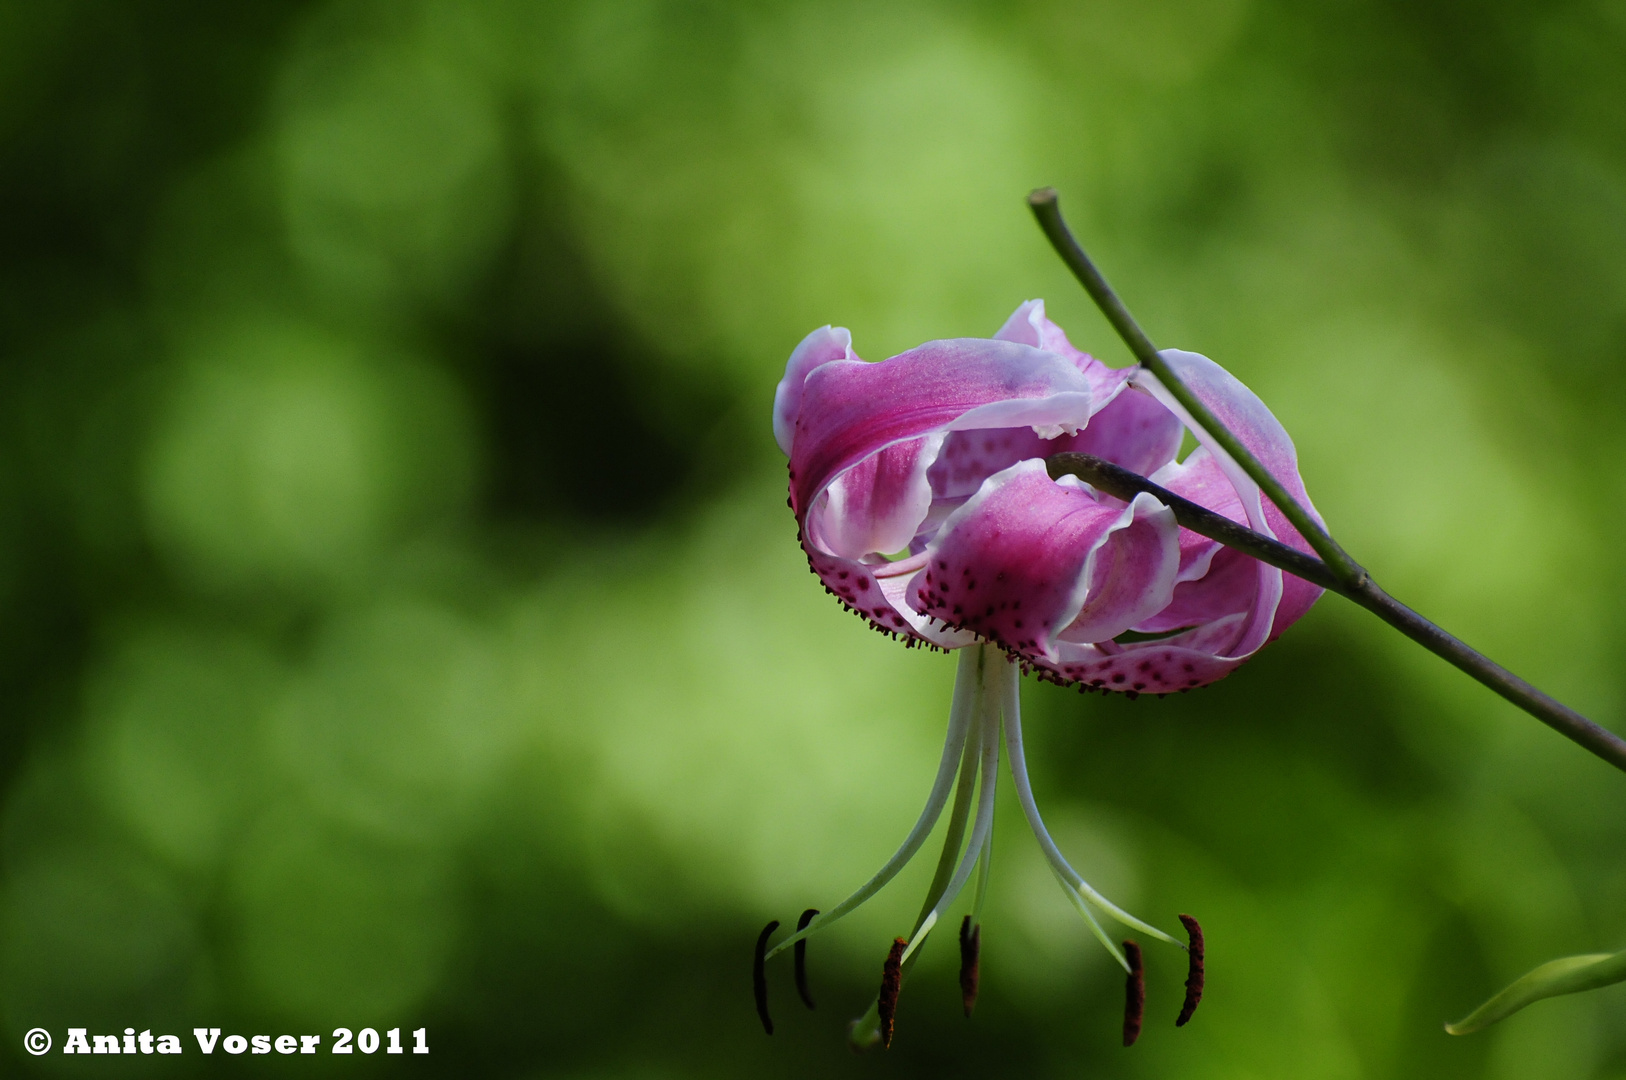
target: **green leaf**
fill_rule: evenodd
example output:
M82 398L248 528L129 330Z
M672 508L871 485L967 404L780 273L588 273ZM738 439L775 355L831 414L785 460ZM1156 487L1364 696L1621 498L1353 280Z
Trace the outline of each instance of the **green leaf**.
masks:
M1445 1024L1445 1030L1452 1035L1470 1034L1501 1020L1540 999L1597 988L1626 980L1626 950L1611 954L1588 954L1557 959L1543 964L1522 976L1456 1024Z

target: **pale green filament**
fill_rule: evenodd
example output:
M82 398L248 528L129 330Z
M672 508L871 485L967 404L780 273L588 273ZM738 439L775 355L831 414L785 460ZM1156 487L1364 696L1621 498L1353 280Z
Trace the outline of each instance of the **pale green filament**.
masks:
M916 824L898 850L872 878L836 907L816 918L805 928L784 939L766 954L765 959L778 955L799 940L831 925L863 904L893 879L918 851L939 818L957 774L963 766L961 760L977 717L983 692L981 670L963 654L957 673L948 731L939 767L925 806Z
M1093 903L1105 913L1125 925L1183 949L1184 945L1175 938L1135 917L1113 904L1092 887L1067 863L1045 827L1033 797L1024 757L1019 712L1019 682L1013 665L1006 665L1011 669L998 691L1004 704L1006 741L1013 781L1026 818L1048 861L1069 896L1086 916L1093 930L1127 969L1127 964L1083 905L1077 902L1079 897Z
M964 743L954 801L937 867L922 908L910 936L911 944L902 961L901 975L906 978L917 958L913 950L936 923L938 904L949 884L958 860L977 779L977 765L990 734L988 720L991 712L996 721L991 734L997 740L997 702L991 710L987 704L986 684L990 659L1003 659L986 647L976 646L961 651L955 691L955 709L960 709L962 690L969 686L966 703L973 717L972 729ZM853 1022L849 1030L849 1041L857 1049L867 1048L879 1040L879 1001L877 997L865 1013Z
M997 694L985 693L979 717L979 730L981 745L981 765L979 798L971 836L953 876L911 938L903 959L907 961L961 892L972 871L990 843L998 771L1001 702ZM984 663L1002 663L1004 658L996 654L989 655L985 646Z
M988 889L1001 740L1003 736L1015 788L1025 816L1059 884L1097 939L1126 971L1130 968L1121 948L1106 934L1096 910L1138 931L1183 948L1179 940L1118 908L1088 884L1066 861L1046 829L1033 797L1023 749L1019 696L1020 670L997 647L981 643L960 651L950 725L936 779L925 809L902 847L870 881L842 903L769 951L770 957L854 910L888 883L920 848L954 792L936 870L900 961L905 978L918 958L918 950L968 883L974 870L978 872L971 916L974 925L980 917ZM848 1029L854 1047L866 1048L879 1040L878 999Z

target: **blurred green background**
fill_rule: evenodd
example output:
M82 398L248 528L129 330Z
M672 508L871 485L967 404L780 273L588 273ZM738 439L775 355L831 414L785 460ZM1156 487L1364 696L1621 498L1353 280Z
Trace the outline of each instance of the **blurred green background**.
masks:
M1025 192L1053 183L1079 232L1158 341L1212 354L1258 390L1296 436L1309 489L1337 534L1400 597L1607 725L1626 727L1619 545L1626 500L1626 2L1142 0L886 3L448 0L4 0L0 30L0 1067L27 1075L289 1073L595 1078L884 1076L1626 1078L1626 990L1545 1002L1482 1035L1450 1040L1439 1028L1542 959L1626 945L1626 780L1336 598L1224 684L1177 700L1108 700L1026 685L1034 782L1064 849L1108 893L1165 925L1190 910L1208 927L1210 991L1192 1026L1174 1030L1184 966L1172 950L1150 952L1149 1029L1131 1052L1118 1046L1123 983L1054 887L1013 807L1002 810L976 1020L960 1018L952 947L930 946L903 996L893 1050L854 1058L842 1040L925 887L921 866L810 950L817 1013L800 1010L785 966L770 971L780 1033L764 1039L750 1005L749 948L763 922L834 903L890 854L923 800L946 718L954 661L885 642L827 600L798 553L767 412L786 355L810 328L845 324L870 360L934 337L990 334L1021 300L1042 295L1075 342L1117 364L1127 359L1027 218ZM199 1024L247 1034L428 1027L429 1058L201 1058L188 1033ZM182 1033L183 1058L28 1058L22 1032L69 1025Z

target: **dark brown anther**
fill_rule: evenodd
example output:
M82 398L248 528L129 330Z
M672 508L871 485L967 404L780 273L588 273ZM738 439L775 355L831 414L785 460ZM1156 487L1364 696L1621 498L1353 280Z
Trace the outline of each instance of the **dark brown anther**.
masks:
M1126 980L1125 1009L1123 1028L1123 1046L1128 1047L1135 1043L1141 1031L1145 999L1145 989L1141 950L1135 941L1125 940L1123 946L1130 969Z
M901 962L908 942L902 938L896 938L883 967L883 976L878 997L879 1028L881 1041L884 1048L889 1048L893 1036L896 1005L901 988Z
M809 1010L814 1010L816 1006L808 991L806 972L806 954L807 940L804 938L797 941L794 946L794 968L796 988L801 999ZM813 918L819 914L819 909L806 909L798 919L797 932L804 931Z
M1202 998L1205 979L1204 956L1204 937L1199 923L1193 916L1182 914L1178 916L1187 931L1189 940L1188 951L1189 964L1183 1005L1176 1022L1177 1027L1185 1025L1192 1017Z
M965 1017L970 1018L977 998L979 986L980 924L973 928L971 917L968 913L963 919L959 934L961 963L959 978Z
M775 920L767 924L760 934L755 947L753 967L753 987L756 1009L766 1034L772 1036L774 1028L768 1009L765 957L769 940L780 924Z

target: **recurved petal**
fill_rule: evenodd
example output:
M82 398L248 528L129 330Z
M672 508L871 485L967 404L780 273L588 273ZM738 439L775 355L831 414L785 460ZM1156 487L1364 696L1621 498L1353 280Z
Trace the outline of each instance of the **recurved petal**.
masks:
M1058 646L1056 659L1039 666L1056 681L1112 691L1160 694L1200 687L1223 678L1247 659L1218 655L1226 642L1235 639L1246 616L1240 613L1165 639L1121 645L1111 641L1083 644L1063 643Z
M1228 615L1246 612L1252 607L1260 582L1258 563L1188 529L1180 529L1181 565L1171 605L1134 629L1139 632L1156 633L1204 624ZM1248 523L1238 496L1213 455L1203 446L1199 446L1182 462L1170 464L1151 476L1154 482L1179 495L1244 525Z
M1073 346L1060 327L1047 317L1043 299L1032 299L1021 304L995 335L995 339L1011 341L1054 352L1067 358L1089 379L1096 396L1095 408L1100 410L1125 386L1134 368L1113 369Z
M1182 462L1172 462L1148 476L1152 481L1172 492L1245 526L1249 523L1239 497L1212 454L1203 446L1199 446ZM1185 582L1199 578L1208 572L1209 563L1223 545L1182 527L1180 538L1182 561L1178 581Z
M974 493L985 479L1019 461L1069 451L1088 453L1147 476L1174 460L1184 430L1178 419L1147 392L1132 388L1113 397L1090 417L1087 428L1077 433L1043 440L1031 427L961 431L950 433L929 473L933 494L938 499L961 499Z
M827 325L809 334L793 351L787 363L785 374L776 388L773 411L773 426L775 439L783 453L790 456L796 421L800 411L803 388L807 375L815 368L833 360L859 360L851 347L851 335L847 328Z
M1260 586L1257 561L1235 550L1218 547L1201 576L1176 583L1170 605L1132 628L1139 632L1155 634L1202 625L1232 615L1249 612ZM1229 652L1233 643L1219 643L1217 652Z
M1096 456L1144 476L1149 476L1174 460L1180 446L1184 430L1178 418L1150 394L1130 385L1091 417L1089 425L1077 434L1056 439L1046 453L1073 451ZM1130 375L1130 369L1123 369L1125 376Z
M1066 436L1053 440L1041 439L1031 427L955 431L948 435L928 474L934 496L940 499L962 499L975 493L986 479L1020 461L1032 458L1043 458L1056 451L1055 446L1068 440Z
M1256 394L1218 365L1200 354L1166 349L1160 354L1185 384L1192 390L1306 509L1319 523L1320 519L1305 493L1299 473L1295 448L1286 431ZM1133 379L1184 421L1213 455L1238 496L1250 526L1305 552L1312 550L1276 507L1263 498L1260 489L1206 431L1196 424L1156 377L1142 368ZM1247 655L1284 630L1310 607L1322 591L1313 585L1260 564L1260 589L1248 623L1229 654Z
M1043 436L1078 430L1089 421L1092 397L1088 380L1070 363L1056 354L1013 343L983 339L933 341L877 364L837 360L812 369L803 385L791 451L791 499L799 518L838 476L889 446L940 432L984 428L1036 427Z
M1106 640L1154 614L1169 603L1179 563L1177 528L1170 512L1150 496L1142 495L1127 506L1104 505L1079 485L1050 481L1042 460L1030 458L997 474L948 519L926 551L927 564L910 583L910 606L955 628L970 630L1029 658L1053 661L1058 640Z
M887 446L837 477L815 503L806 525L808 538L825 551L854 560L875 552L894 553L908 547L931 505L932 491L925 474L935 459L945 435L938 433Z
M1298 467L1296 448L1285 429L1255 393L1223 368L1200 354L1166 349L1161 354L1179 376L1307 511L1319 525L1323 521L1306 493ZM1249 520L1258 529L1257 507L1262 503L1266 526L1275 537L1305 552L1312 550L1275 506L1260 498L1257 486L1203 428L1196 425L1151 372L1141 369L1133 380L1146 388L1183 421L1215 457L1240 498Z
M944 649L958 648L972 643L975 635L944 626L914 611L907 602L907 587L912 573L924 564L925 555L895 563L868 564L806 548L810 567L830 592L848 608L863 617L875 628L885 633L916 638Z

